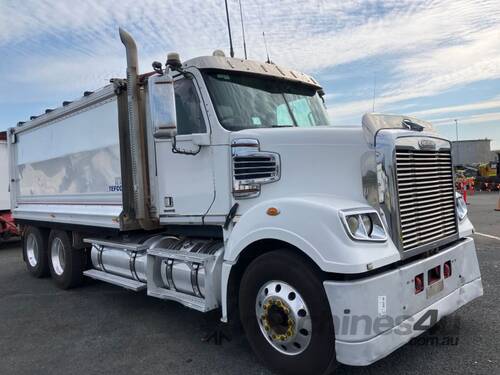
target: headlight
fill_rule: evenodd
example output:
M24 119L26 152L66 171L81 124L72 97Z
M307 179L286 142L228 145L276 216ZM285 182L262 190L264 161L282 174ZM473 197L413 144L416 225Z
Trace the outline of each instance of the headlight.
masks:
M347 233L353 240L370 241L386 241L387 236L378 212L365 209L352 209L350 210L346 210L340 211L340 218L343 223Z
M461 194L457 193L456 194L456 199L457 213L460 221L461 221L466 217L468 212L466 203L465 202Z

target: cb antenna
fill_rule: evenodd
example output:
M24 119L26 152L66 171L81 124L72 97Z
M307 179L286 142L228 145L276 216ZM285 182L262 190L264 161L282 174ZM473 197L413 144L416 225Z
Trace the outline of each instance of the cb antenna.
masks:
M230 55L233 59L234 56L234 53L232 39L230 23L228 7L228 3L227 0L225 0L225 6L227 21L228 31L229 35L230 49Z
M258 9L259 11L259 17L261 25L262 30L263 30L262 34L265 48L267 57L267 63L271 63L268 50L267 42L264 30L264 24L262 18L262 8L260 5Z
M267 57L267 61L266 62L270 64L271 62L269 55L267 43L266 38L264 30L262 33L265 47Z
M376 72L374 72L374 76L373 91L373 97L372 108L372 112L375 112L375 108L376 92L376 86L377 82L376 77L377 79Z
M246 60L247 58L247 54L245 36L244 21L243 17L242 4L241 0L239 0L240 16L241 20L242 36L243 40L244 56Z

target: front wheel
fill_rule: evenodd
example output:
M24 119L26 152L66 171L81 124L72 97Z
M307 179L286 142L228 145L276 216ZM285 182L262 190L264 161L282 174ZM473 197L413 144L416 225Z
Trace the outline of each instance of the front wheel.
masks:
M240 287L239 300L241 321L250 344L255 352L269 367L282 374L330 374L335 366L335 344L334 329L328 301L321 280L318 275L304 259L291 251L285 250L278 250L264 254L253 261L244 273Z

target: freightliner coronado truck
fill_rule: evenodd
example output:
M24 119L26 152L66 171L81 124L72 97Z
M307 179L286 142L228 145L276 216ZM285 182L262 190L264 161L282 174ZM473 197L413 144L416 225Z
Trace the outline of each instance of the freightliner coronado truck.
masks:
M15 219L23 228L23 254L28 270L36 277L51 275L55 283L64 289L78 286L85 276L181 304L201 312L220 311L222 322L240 321L253 350L271 368L285 374L328 374L338 362L350 365L368 365L384 357L423 332L423 319L434 323L482 294L482 282L466 208L454 189L450 142L437 136L429 123L405 116L366 114L360 127L331 127L323 103L323 89L312 77L274 64L225 57L221 51L181 63L177 54L170 54L165 66L155 61L152 73L139 75L136 44L130 35L120 30L127 57L127 79L112 79L109 85L9 130L12 205Z

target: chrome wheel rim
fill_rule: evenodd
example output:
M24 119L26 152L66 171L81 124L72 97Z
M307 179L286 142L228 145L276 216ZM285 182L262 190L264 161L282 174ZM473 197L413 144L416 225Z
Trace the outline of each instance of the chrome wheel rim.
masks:
M256 316L261 332L269 343L277 350L283 354L288 355L297 355L306 350L310 343L312 331L312 324L309 310L304 300L298 291L290 285L282 281L270 281L263 285L258 292L256 300Z
M31 267L36 267L38 263L39 251L38 247L38 243L34 234L29 234L26 241L26 253L28 261Z
M57 237L52 241L51 248L51 259L52 267L55 273L59 276L64 272L65 262L64 247L61 240Z

